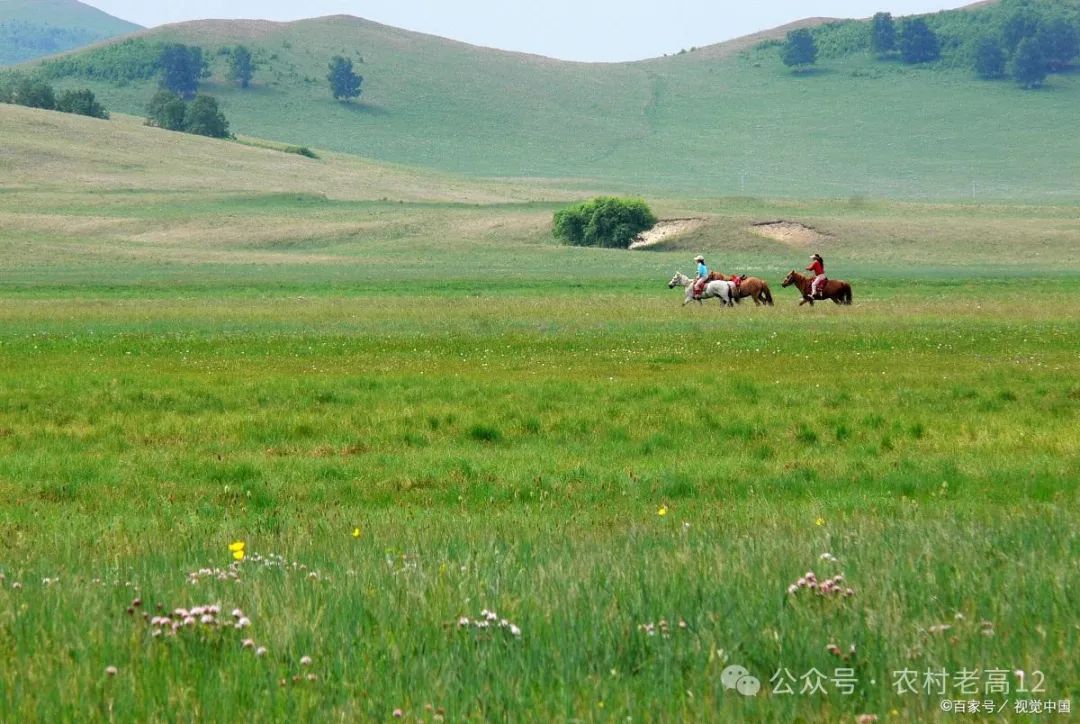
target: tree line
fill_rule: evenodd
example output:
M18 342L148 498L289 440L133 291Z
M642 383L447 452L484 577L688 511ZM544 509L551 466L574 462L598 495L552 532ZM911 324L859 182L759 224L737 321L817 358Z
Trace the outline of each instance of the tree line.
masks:
M89 89L73 90L66 90L58 94L50 83L39 78L15 74L11 74L0 78L0 102L34 108L82 115L102 119L109 119L109 113L97 100L94 94Z
M817 62L822 46L833 57L865 50L873 52L879 60L898 59L907 64L918 64L942 61L947 65L971 68L977 77L984 79L1010 78L1025 90L1041 86L1049 74L1069 69L1080 54L1080 14L1075 6L1043 0L1005 0L999 4L985 8L943 12L935 15L903 18L898 22L887 12L878 12L869 22L846 21L790 31L781 47L781 61L798 72L811 68Z

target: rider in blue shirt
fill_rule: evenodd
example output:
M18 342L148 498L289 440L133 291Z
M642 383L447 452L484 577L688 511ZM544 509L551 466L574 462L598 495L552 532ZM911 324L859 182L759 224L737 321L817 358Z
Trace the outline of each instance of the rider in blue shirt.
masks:
M697 264L697 277L694 284L694 295L700 296L707 281L710 272L705 264L705 258L701 255L697 255L694 260Z

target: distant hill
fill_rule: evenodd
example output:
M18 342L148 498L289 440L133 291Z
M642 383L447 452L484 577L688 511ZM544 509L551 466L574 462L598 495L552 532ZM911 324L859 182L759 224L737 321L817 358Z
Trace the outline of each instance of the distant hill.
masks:
M81 47L103 40L139 30L141 26L114 17L75 0L0 0L0 65L11 65Z
M877 59L865 48L867 23L811 21L830 45L813 73L792 74L781 64L775 43L786 29L676 55L632 63L586 64L483 48L344 16L287 23L252 21L200 21L147 30L120 44L75 53L51 67L59 86L91 87L110 110L140 115L157 86L151 77L105 80L108 63L122 57L152 56L158 43L181 42L200 45L211 60L211 74L202 89L219 97L234 131L472 176L550 178L565 186L652 194L920 198L1080 198L1080 135L1072 132L1080 101L1080 75L1054 75L1045 91L1023 92L1008 82L978 81L968 67L947 61L917 67ZM328 62L333 55L349 56L364 79L362 98L350 105L333 101L326 80ZM227 80L228 49L239 42L251 47L259 64L252 87L243 91ZM996 5L928 16L941 29L993 22ZM951 58L963 57L960 41L947 46Z
M238 143L148 127L138 118L117 114L109 121L0 103L0 126L4 133L3 179L11 188L28 187L49 190L109 192L113 191L226 193L296 193L341 200L375 200L482 203L515 202L567 198L566 192L514 184L472 181L442 173L375 162L352 155L320 152L314 160L290 151L282 144L242 136Z

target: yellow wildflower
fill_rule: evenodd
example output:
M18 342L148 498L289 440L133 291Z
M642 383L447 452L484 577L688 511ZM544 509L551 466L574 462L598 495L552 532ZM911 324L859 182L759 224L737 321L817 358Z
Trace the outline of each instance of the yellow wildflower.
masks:
M668 511L668 509L666 505L661 505L657 512L658 516L662 517L667 515Z
M356 538L360 538L361 536L361 530L359 527L355 527L352 532L352 537Z

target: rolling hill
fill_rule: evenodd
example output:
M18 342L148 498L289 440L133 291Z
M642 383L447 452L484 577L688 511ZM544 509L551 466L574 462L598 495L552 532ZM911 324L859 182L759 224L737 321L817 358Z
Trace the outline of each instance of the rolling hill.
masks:
M633 63L584 64L482 48L338 15L299 22L207 21L180 24L142 32L131 43L185 42L202 46L213 63L203 90L219 97L235 131L390 161L474 176L553 179L562 185L654 194L831 197L1080 199L1080 177L1064 171L1080 164L1080 138L1070 131L1080 100L1080 79L1070 74L1055 75L1045 91L1024 93L1008 82L976 81L969 70L942 63L926 67L879 61L864 51L824 59L814 73L792 74L781 65L776 47L763 47L760 41L783 35L781 31L672 56ZM109 82L84 73L55 81L63 86L90 86L113 111L140 114L157 86L153 80ZM325 77L329 58L340 54L352 58L365 80L361 102L345 104L331 100ZM252 88L242 91L226 79L227 49L240 42L252 48L260 65ZM90 63L98 50L77 52L71 60Z
M33 189L40 193L153 194L293 194L345 201L388 199L396 202L459 203L500 203L529 201L541 194L546 198L566 198L566 192L549 191L518 185L476 181L437 172L365 160L354 155L319 152L315 160L286 150L284 145L241 136L238 143L148 127L138 118L116 114L109 121L0 103L0 125L4 130L4 145L0 152L0 167L6 190Z
M15 64L92 44L96 42L140 30L141 26L119 19L76 0L0 0L0 66Z

